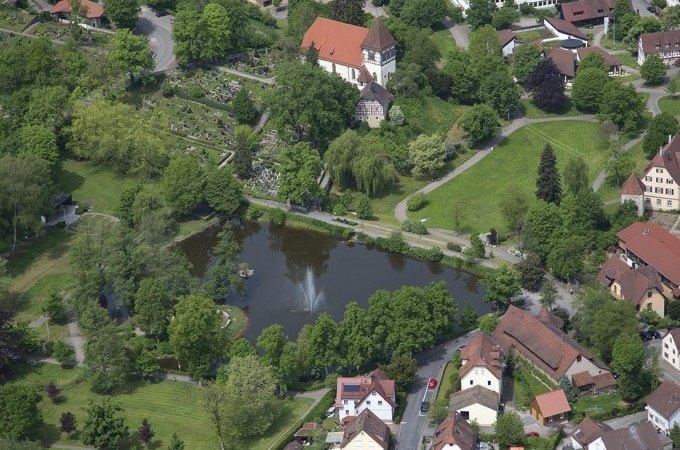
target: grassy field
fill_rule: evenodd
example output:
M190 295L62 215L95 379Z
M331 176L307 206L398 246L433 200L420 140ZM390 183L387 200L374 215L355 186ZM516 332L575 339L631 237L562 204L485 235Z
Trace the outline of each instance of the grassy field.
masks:
M119 200L122 191L137 184L149 184L148 180L139 177L122 175L111 170L99 167L89 162L70 160L65 160L58 178L58 183L62 190L72 193L74 201L81 203L85 201L92 201L91 211L112 214Z
M406 97L398 98L396 102L402 109L405 115L405 119L411 126L416 128L422 133L428 134L439 133L445 136L451 127L459 118L463 114L464 108L451 102L445 101L433 96L428 96L423 98L413 97Z
M448 29L444 29L433 32L428 38L432 41L439 51L441 57L438 65L441 67L445 64L446 58L449 52L457 47L455 42Z
M597 123L578 121L533 124L522 128L514 133L497 147L491 154L467 171L429 194L429 203L423 210L408 214L414 219L427 219L426 224L430 227L452 229L451 207L453 198L466 205L464 216L461 221L461 228L470 231L488 230L491 226L502 232L507 230L500 212L499 204L509 190L518 190L526 193L528 198L534 198L536 172L542 150L546 143L550 143L557 156L558 168L562 170L570 157L582 157L590 169L591 182L603 168L606 158L606 144L599 135Z
M601 47L605 49L612 50L627 50L630 48L626 44L621 41L614 41L608 38L606 34L601 37ZM618 55L615 57L618 58Z
M520 106L519 108L524 116L531 119L565 116L575 116L584 114L576 109L569 97L567 97L564 108L558 113L548 113L538 108L531 99L524 99L520 101Z
M18 297L18 302L16 306L17 315L17 319L31 321L36 319L42 314L41 309L42 305L52 292L57 292L62 293L67 290L72 286L74 280L72 274L68 272L70 268L67 264L63 273L52 273L44 275L23 294Z
M623 53L621 54L616 54L614 57L622 64L632 68L639 69L639 65L637 61L637 57L633 56L628 53Z
M680 116L680 96L669 96L671 95L660 98L658 104L659 107L662 112L666 112L674 116Z
M448 363L442 377L438 392L435 401L446 400L448 403L448 397L446 394L450 389L454 388L453 382L458 378L458 371L452 363Z
M200 387L194 384L173 381L145 382L131 379L123 392L114 396L113 400L123 406L126 423L133 434L143 419L147 418L155 431L154 447L159 448L166 445L174 431L184 441L187 449L198 450L214 450L217 445L214 433L200 404ZM48 381L54 380L61 391L61 401L55 404L45 397L40 404L45 424L40 431L42 438L51 443L79 444L78 439L70 439L57 429L58 419L62 412L69 411L74 412L80 427L84 420L84 409L90 400L98 401L102 397L92 393L86 383L82 381L83 371L77 368L64 369L56 365L40 365L17 377L21 381L31 383L42 389ZM282 417L273 427L267 437L249 443L247 448L257 450L265 450L296 420L301 416L311 403L311 400L301 399L281 400L277 408ZM124 449L136 448L137 443L132 439Z
M544 393L549 392L551 389L535 377L534 377L529 369L522 363L519 368L514 371L513 376L513 400L519 407L527 407L529 402L537 395Z
M573 406L572 411L574 415L589 417L605 417L613 410L622 404L621 396L617 393L612 393L595 396L581 396Z

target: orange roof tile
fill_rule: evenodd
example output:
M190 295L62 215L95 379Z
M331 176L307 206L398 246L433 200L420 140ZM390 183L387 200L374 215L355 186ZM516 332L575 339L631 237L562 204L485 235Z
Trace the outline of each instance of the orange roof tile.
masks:
M361 47L369 32L369 29L348 24L321 17L318 17L305 33L303 39L301 47L304 52L313 44L319 53L318 58L356 68L360 68L363 63L363 57Z
M644 194L645 190L645 186L635 174L631 174L628 178L624 183L622 187L622 195L640 195Z
M104 13L104 6L98 3L88 0L80 0L80 4L86 12L86 17L91 19L103 17ZM61 0L53 6L50 10L50 14L67 13L71 13L71 3L67 0Z
M535 396L535 401L543 416L547 418L561 414L570 412L571 409L563 389L553 391Z
M625 248L634 254L674 284L680 285L680 240L662 227L653 223L641 222L636 222L618 233L617 236Z

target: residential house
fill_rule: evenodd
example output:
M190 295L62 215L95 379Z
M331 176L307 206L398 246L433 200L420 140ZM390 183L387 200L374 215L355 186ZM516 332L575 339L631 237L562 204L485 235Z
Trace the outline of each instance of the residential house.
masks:
M662 358L677 370L680 370L680 327L672 330L662 339Z
M462 349L460 354L462 362L459 372L459 377L461 381L461 389L468 389L476 386L480 386L499 394L501 393L502 381L503 355L500 346L496 343L492 337L482 333L477 333L466 347Z
M557 383L563 375L569 379L575 374L587 372L592 376L609 373L608 367L561 330L560 321L551 314L545 310L537 317L526 311L511 305L501 319L492 336L503 352L513 351L515 355L524 359L530 363L537 369Z
M598 422L590 418L586 418L574 428L569 435L572 448L577 449L583 449L588 450L590 445L605 433L612 430L610 426L604 423Z
M381 122L387 118L392 98L391 94L379 84L371 80L369 80L367 85L360 91L360 100L356 108L355 117L357 120L366 121L371 128L379 127Z
M633 268L648 266L654 269L658 274L662 282L664 296L668 298L675 297L680 297L680 240L660 226L652 223L636 222L618 233L619 246L623 252L622 256L627 264Z
M670 139L667 145L661 148L657 154L646 166L642 176L632 174L623 185L621 201L632 200L638 207L638 214L642 214L646 210L662 211L667 210L680 210L680 135Z
M392 422L394 409L396 405L395 386L394 380L390 380L379 368L364 376L352 377L338 377L337 382L335 406L339 413L340 420L357 416L363 411L368 409L383 421Z
M642 33L639 38L638 43L638 64L642 65L646 59L647 55L654 54L658 55L666 64L670 64L680 57L680 30L665 31L650 33Z
M550 17L546 17L543 22L546 29L550 32L557 38L561 40L574 39L581 41L584 45L588 46L588 40L585 34L570 22L561 19Z
M101 27L104 16L104 5L88 0L80 0L81 12L81 19L84 23L93 27ZM71 20L71 1L67 0L59 0L50 10L50 14L55 17L61 20Z
M535 8L546 8L555 7L559 3L558 0L519 0L514 3L517 5L527 4ZM465 10L469 10L469 0L452 0L452 4ZM495 4L496 8L501 8L505 4L503 0L495 0Z
M633 424L621 429L611 430L604 433L587 447L590 450L670 450L673 448L672 441L665 435L656 432L652 423L648 422Z
M493 426L496 420L500 402L500 397L499 393L478 385L473 387L464 389L454 393L450 396L449 403L449 410L458 412L465 420L471 421L475 420L480 426Z
M653 424L655 428L668 435L675 424L680 424L680 386L671 381L664 381L647 397L647 404L646 408L649 422Z
M313 23L304 35L301 46L303 54L312 46L318 51L318 64L328 72L337 74L345 80L356 85L360 90L371 81L385 87L390 75L396 71L396 42L379 17L375 19L370 29L319 17Z
M501 46L502 54L504 57L508 57L512 55L517 44L516 36L512 30L507 29L498 31L497 32Z
M572 375L571 380L574 386L583 394L599 394L609 392L615 390L617 386L617 382L611 372L606 372L593 376L589 372L585 371Z
M348 450L354 450L358 449L365 450L385 450L389 447L390 437L390 429L383 421L370 410L366 409L346 425L344 430L342 443L340 448Z
M432 441L432 450L473 450L477 449L478 443L478 438L471 426L468 423L458 412L452 411L440 425L435 432Z
M618 255L612 255L604 264L597 276L597 281L608 289L615 299L631 303L638 312L648 310L655 311L660 317L664 317L664 307L665 299L663 295L663 286L657 272L651 266L641 266L634 268L629 267Z
M576 58L579 63L585 56L591 53L596 53L601 55L604 59L605 63L608 67L608 72L610 76L618 75L622 74L621 64L615 57L605 50L598 46L591 46L587 47L581 47L576 50ZM574 3L566 3L562 5L569 5Z
M548 53L547 58L551 59L555 64L563 78L565 84L571 83L575 76L574 53L569 50L561 48L555 48Z
M565 421L567 420L571 409L569 403L563 390L559 389L554 391L538 395L530 402L529 409L531 415L538 421L544 425Z
M562 19L571 23L575 26L599 25L604 23L606 17L609 17L616 3L616 0L580 0L573 2L560 4L560 15Z

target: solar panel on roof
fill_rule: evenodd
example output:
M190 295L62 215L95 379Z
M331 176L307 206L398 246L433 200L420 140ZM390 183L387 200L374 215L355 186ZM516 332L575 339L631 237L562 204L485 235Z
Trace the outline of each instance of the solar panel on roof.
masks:
M350 384L346 385L345 384L343 390L346 392L359 392L360 390L360 385Z

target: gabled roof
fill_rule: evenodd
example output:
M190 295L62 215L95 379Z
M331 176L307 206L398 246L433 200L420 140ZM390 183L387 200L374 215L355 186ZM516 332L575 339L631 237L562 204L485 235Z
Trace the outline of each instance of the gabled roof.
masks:
M397 43L387 28L379 17L376 17L368 33L362 42L361 47L372 50L381 51L393 46Z
M564 392L561 388L554 391L542 394L536 396L534 400L542 415L546 418L570 412L571 408Z
M555 48L548 54L548 58L552 59L555 64L562 75L572 78L575 76L574 59L574 54L570 51L565 49L559 48Z
M652 423L648 421L631 425L625 428L613 430L606 432L602 435L602 440L607 450L661 450L668 447L672 444L670 440L665 434L656 432Z
M670 51L678 51L680 48L680 30L671 30L667 31L650 33L643 33L640 37L641 42L644 53L648 54L653 53L658 53Z
M661 281L656 271L651 266L643 266L632 269L616 255L612 255L605 263L597 276L597 281L609 288L613 282L617 282L621 288L620 295L626 300L630 301L635 305L639 305L643 302L647 292L651 289L655 289L662 293L663 288Z
M462 450L473 450L477 448L478 439L473 429L463 417L457 411L452 411L441 424L434 433L432 444L432 450L440 450L448 446L457 446Z
M359 74L357 78L357 82L364 83L368 84L370 82L375 81L372 76L370 72L366 67L365 65L362 65L360 69L359 70Z
M680 286L680 240L660 226L652 223L642 222L636 222L618 233L617 236L626 249L632 252L653 268L661 275L665 277L675 284Z
M665 418L670 419L672 415L680 409L680 386L670 381L663 381L649 396L647 399L647 405L655 410Z
M502 355L500 347L491 337L483 333L477 333L470 342L461 352L461 359L466 362L461 366L458 377L463 378L473 367L484 367L490 371L497 379L501 380L502 364Z
M583 47L576 49L579 61L583 59L587 55L591 53L595 53L600 54L603 58L606 64L610 67L616 66L620 66L621 64L616 58L606 51L600 47L596 46L590 46L586 47Z
M635 174L631 174L628 178L624 183L622 187L622 195L643 195L645 191L645 186Z
M449 407L453 412L472 405L479 404L497 412L500 401L500 397L498 393L476 384L475 386L458 391L451 395L449 401Z
M104 14L104 5L88 0L80 0L81 7L85 10L86 13L85 16L90 19L94 19L102 17ZM67 13L71 13L71 5L68 0L61 0L53 6L50 10L50 14Z
M337 381L336 402L336 407L342 407L344 399L361 402L372 392L376 390L393 408L395 405L394 401L395 397L395 381L388 379L384 372L380 369L376 369L367 375L355 377L338 377Z
M504 47L509 43L516 38L516 36L512 30L507 29L498 31L497 32L501 47Z
M587 40L587 38L578 28L568 21L551 17L544 18L544 20L554 27L557 31L583 40Z
M387 90L377 83L373 81L369 81L367 85L361 90L360 95L361 100L368 101L376 101L382 105L385 110L389 109L392 97Z
M589 360L603 371L609 371L605 364L597 359L588 351L551 323L542 321L528 312L511 305L501 319L492 336L505 352L512 348L519 352L554 380L559 380L572 365L579 355Z
M659 152L655 156L645 168L645 172L647 172L653 168L663 168L667 170L676 183L680 184L680 135L677 135Z
M615 0L579 0L579 1L568 3L564 3L560 5L563 19L570 22L575 22L595 19L609 16L610 12L615 7Z
M306 51L313 44L318 51L318 55L319 59L333 62L357 68L360 68L363 63L363 56L361 48L362 43L369 33L368 29L325 18L318 17L304 34L301 46L302 51Z
M341 448L345 447L358 435L363 432L370 436L375 442L383 448L387 449L389 445L390 431L388 426L369 409L366 409L353 420L346 425L343 436Z
M578 442L582 447L587 448L588 445L600 437L606 432L613 429L605 423L597 422L590 418L585 418L569 435Z

